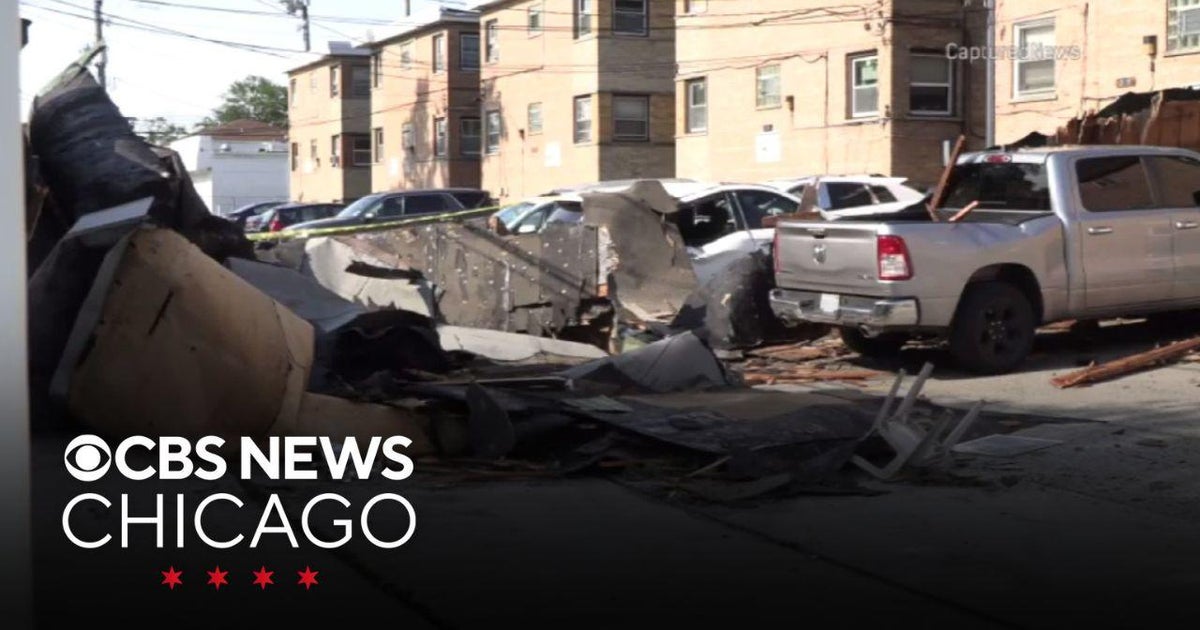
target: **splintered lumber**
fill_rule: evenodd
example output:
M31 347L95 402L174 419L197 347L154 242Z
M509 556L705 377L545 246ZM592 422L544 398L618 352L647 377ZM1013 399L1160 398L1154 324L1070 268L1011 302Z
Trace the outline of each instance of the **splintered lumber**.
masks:
M879 376L878 372L866 370L798 370L793 372L773 373L747 373L742 376L746 385L769 385L818 381L863 380Z
M951 174L965 145L966 137L963 133L959 135L948 161L943 170L934 193L927 206L928 211L932 221L939 222L936 212L942 203Z
M1200 336L1173 343L1166 346L1079 370L1051 379L1051 383L1058 388L1066 388L1088 383L1094 383L1130 373L1165 362L1177 360L1200 347Z

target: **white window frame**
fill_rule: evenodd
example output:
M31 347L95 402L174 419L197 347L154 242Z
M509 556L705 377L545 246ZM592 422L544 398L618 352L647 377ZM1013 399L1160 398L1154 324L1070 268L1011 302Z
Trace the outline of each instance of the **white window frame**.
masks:
M540 101L527 104L527 133L530 135L537 135L543 132L544 123L542 109L542 104ZM535 119L537 123L536 128L534 124ZM536 118L534 114L536 110Z
M910 61L919 58L935 59L945 63L947 75L945 83L924 82L912 81L910 72L909 91L910 104L908 113L913 116L928 117L938 117L953 116L955 112L956 98L956 79L957 69L953 59L943 54L915 52L910 54ZM918 111L911 108L912 87L932 87L945 88L947 92L946 101L946 109L937 111L925 110Z
M484 62L489 64L498 62L500 58L498 36L498 21L494 19L486 22L484 29Z
M350 140L351 154L351 161L350 166L365 166L371 164L372 153L370 136L362 134L352 135ZM355 145L361 141L365 141L366 144L365 148Z
M445 117L438 117L434 119L434 156L438 158L443 158L448 156L449 145L448 122Z
M341 92L340 79L341 77L340 66L335 64L330 66L330 97L338 97Z
M339 134L335 134L331 136L331 146L330 144L331 153L330 166L337 169L341 164L341 150L342 136Z
M613 123L613 137L614 141L631 142L646 142L650 140L651 109L650 95L622 94L613 95L612 113ZM644 118L618 118L618 101L637 101L644 106L645 113ZM617 122L622 120L627 121L635 121L644 123L644 133L638 135L622 134L618 132Z
M412 55L413 47L413 42L411 40L400 43L400 58L401 68L407 70L412 68L413 59Z
M636 36L645 36L649 34L649 0L612 0L613 4L612 29L613 34ZM617 25L617 15L638 15L641 19L641 24L639 30L618 30ZM641 11L631 11L618 8L618 1L641 2Z
M529 6L527 10L527 32L529 37L535 37L541 35L544 30L544 18L545 20L544 5L541 1Z
M382 50L374 50L371 55L371 85L372 89L379 87L381 81L382 71Z
M573 14L573 37L577 39L591 35L592 31L592 11L591 0L572 0L574 9Z
M403 123L401 130L401 149L406 152L408 151L415 150L414 128L412 123Z
M490 110L485 113L484 136L484 149L487 154L495 154L499 153L502 136L502 118L499 110ZM495 143L492 142L493 131L496 139Z
M1200 52L1200 31L1194 33L1180 34L1184 13L1187 13L1187 22L1190 27L1193 19L1197 21L1198 28L1200 25L1200 0L1167 0L1166 53L1181 53ZM1187 39L1181 42L1183 38Z
M1014 99L1053 97L1057 94L1057 61L1054 57L1053 47L1049 53L1049 59L1022 59L1026 56L1022 46L1022 38L1025 32L1030 30L1049 27L1053 34L1053 42L1057 41L1056 25L1054 19L1040 19L1014 24L1012 28L1014 48L1016 53L1013 57L1012 74L1012 94ZM1052 66L1053 85L1048 89L1020 90L1020 72L1022 64L1049 60Z
M296 102L297 91L296 88L297 84L297 80L295 77L291 77L289 83L289 106L295 106Z
M684 14L698 14L707 12L708 4L708 0L684 0Z
M483 145L483 135L482 120L477 117L462 117L460 120L460 154L464 156L476 157L481 154ZM467 138L474 138L476 147L474 151L468 150ZM468 130L469 123L474 125L474 132L470 133Z
M435 75L446 72L446 61L445 34L439 33L432 36L432 51L433 55L432 62L432 70Z
M708 113L707 80L706 76L685 80L685 132L691 134L702 134L707 132ZM697 105L693 88L697 86L703 86L704 103ZM695 112L702 112L703 123L699 125L696 124L697 117Z
M761 109L772 109L782 107L782 73L780 64L768 64L770 65L761 66L756 69L756 108ZM768 96L764 90L764 81L773 78L775 86L774 101L769 101L764 97ZM764 71L773 70L774 77L768 77L764 75Z
M879 116L879 103L880 93L878 77L879 57L876 52L850 56L849 94L850 106L849 110L851 118L870 118ZM876 77L873 84L857 85L858 65L874 60L876 67ZM860 92L870 89L874 90L876 95L876 104L874 110L866 111L858 111L858 96Z
M459 69L463 71L472 72L478 72L480 67L479 61L482 53L480 46L480 36L476 33L462 33L459 37L460 54L459 59ZM475 66L470 66L464 65L464 60L468 57L464 53L468 48L468 43L472 41L477 62Z
M381 127L377 127L373 129L372 136L374 154L373 155L373 159L375 163L382 163L384 158L384 129Z
M589 95L574 96L573 103L573 140L575 144L585 144L593 141L593 122L594 118L593 113L593 97ZM581 127L581 123L586 123L586 127ZM581 118L581 114L586 114L586 117Z

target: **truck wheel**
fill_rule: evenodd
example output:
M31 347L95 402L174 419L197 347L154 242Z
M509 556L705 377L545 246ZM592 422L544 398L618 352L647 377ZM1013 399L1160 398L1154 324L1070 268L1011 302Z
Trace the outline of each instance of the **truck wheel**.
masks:
M859 330L851 327L842 327L839 332L843 342L849 349L865 357L877 357L894 356L909 339L907 335L900 333L884 333L874 337L868 337Z
M963 369L982 374L1001 374L1013 370L1026 358L1032 348L1036 325L1032 305L1020 290L1005 282L981 282L967 287L950 334L950 353Z

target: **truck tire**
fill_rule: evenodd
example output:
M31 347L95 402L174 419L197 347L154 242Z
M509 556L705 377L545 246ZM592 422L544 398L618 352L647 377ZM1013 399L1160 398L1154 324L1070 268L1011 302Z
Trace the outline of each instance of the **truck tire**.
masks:
M884 333L874 337L868 337L859 330L851 327L842 327L839 332L843 342L849 349L865 357L881 357L894 356L909 339L908 335L900 333Z
M980 374L1000 374L1009 372L1022 363L1032 349L1036 325L1033 309L1027 297L1018 288L1003 282L982 282L968 285L957 313L949 338L951 355L963 369Z

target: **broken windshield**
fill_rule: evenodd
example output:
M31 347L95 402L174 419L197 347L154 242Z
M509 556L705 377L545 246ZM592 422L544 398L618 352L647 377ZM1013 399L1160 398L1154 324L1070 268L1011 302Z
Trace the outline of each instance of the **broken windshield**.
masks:
M1006 162L1002 163L977 163L961 164L955 167L947 187L942 206L949 208L961 208L974 201L978 201L981 208L995 209L1051 211L1047 174L1043 164Z

